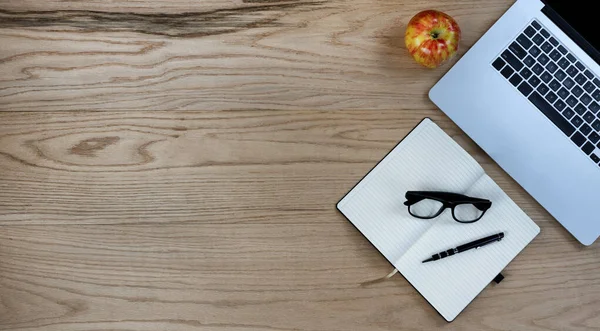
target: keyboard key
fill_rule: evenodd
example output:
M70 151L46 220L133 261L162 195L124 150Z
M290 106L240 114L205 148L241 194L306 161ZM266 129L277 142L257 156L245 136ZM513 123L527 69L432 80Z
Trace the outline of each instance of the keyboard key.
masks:
M518 38L517 36L517 41L525 50L529 49L532 45L533 44L525 34L521 34ZM527 35L530 37L532 36Z
M548 85L553 91L557 91L562 85L555 79L553 79Z
M550 61L546 66L546 71L547 69L550 73L554 73L558 68L558 67L554 62Z
M571 139L576 145L580 147L584 144L586 140L584 136L581 133L577 132L571 137Z
M545 81L543 82L547 83L553 79L552 75L546 71L540 76L540 77L542 81Z
M501 58L497 58L492 64L492 66L498 70L498 71L502 69L506 63Z
M545 97L547 101L551 104L552 104L558 99L557 95L552 92L549 92Z
M529 26L525 29L524 33L529 37L531 37L536 33L535 29L530 26Z
M592 124L592 128L598 132L599 130L600 132L600 120L596 119L598 120L595 120Z
M526 82L524 82L519 85L518 89L526 98L533 90L533 88ZM516 74L515 76L517 76Z
M583 91L579 86L575 86L571 91L571 93L573 93L576 97L580 97L583 92Z
M592 132L588 137L588 138L591 142L595 144L599 142L597 141L600 141L600 135L597 133L596 132Z
M508 79L514 72L514 70L509 66L505 66L504 69L502 69L501 73L504 77Z
M528 79L532 74L532 73L529 69L525 67L526 68L524 68L520 71L520 75L525 79Z
M534 29L538 30L542 27L541 26L538 22L534 20L535 21L532 21L531 25Z
M559 99L554 103L554 107L559 111L563 111L564 110L566 106L565 102Z
M592 123L596 118L596 116L594 114L589 111L588 112L584 114L583 119L588 123Z
M544 83L540 83L542 84L537 87L537 93L538 91L539 95L545 95L549 90L549 88Z
M537 76L531 76L529 80L528 81L531 86L536 87L538 86L541 81L540 80Z
M596 79L593 79L593 83L598 87L600 88L600 80L598 78L594 78Z
M527 52L516 42L514 42L509 45L509 48L517 57L522 59L523 58L526 56L527 56Z
M518 71L522 69L523 65L514 55L507 50L505 50L501 55L502 58L507 62L515 69Z
M592 93L592 96L596 101L600 101L600 89L598 89L593 92L595 93Z
M583 87L585 91L591 94L595 89L595 88L594 84L590 81L586 82Z
M563 85L568 89L571 89L575 84L575 83L571 78L567 78L567 79L563 81Z
M600 157L599 157L593 153L592 154L591 152L590 157L594 163L599 163L600 161Z
M593 79L594 77L593 72L592 74L589 70L585 70L584 73L584 75L590 79Z
M540 64L545 65L549 60L549 59L545 54L541 54L537 59L539 63L542 63Z
M559 43L554 37L550 37L549 41L553 46L557 46Z
M574 109L577 114L582 115L587 111L587 108L581 104L578 104Z
M583 71L585 68L585 66L579 62L576 62L575 65L578 69Z
M550 35L545 29L541 29L540 33L542 33L540 34L546 38L550 37Z
M541 45L541 49L546 53L547 53L551 52L553 48L551 44L549 42L545 42Z
M530 50L529 48L529 52L534 58L538 56L541 52L541 51L537 46L533 46Z
M521 84L522 79L518 74L514 74L509 80L514 87L515 85L515 87L519 85L520 82Z
M532 67L530 66L534 65L535 61L533 57L532 56L527 56L523 61L528 67Z
M549 119L565 134L570 137L575 131L575 129L571 123L567 120L558 112L541 96L537 92L533 92L528 99Z
M592 131L592 128L587 124L583 124L579 129L579 130L584 136L588 136Z
M563 69L569 68L567 67L571 64L570 63L567 59L563 57L562 59L561 59L557 62L559 66Z
M574 107L578 104L578 100L573 96L571 94L566 100L567 104L572 107ZM560 95L560 90L559 93Z
M573 77L577 75L578 74L578 70L572 65L566 69L567 74L569 74L569 76Z
M563 99L567 99L565 98L569 97L569 92L566 88L562 87L561 87L559 91L556 93Z
M583 120L577 115L571 119L571 123L577 128L581 125L583 124Z
M595 150L595 146L591 143L590 142L586 142L582 148L581 148L583 152L587 155L589 155Z
M567 53L567 59L572 63L576 61L576 59L573 55L569 53L568 55Z
M539 46L540 45L544 42L545 38L541 35L539 33L532 37L532 41L537 45Z
M582 148L582 151L588 155L594 151L595 147L592 143L588 142L586 142Z
M596 105L592 108L594 109L590 108L590 111L586 112L584 116L584 119L589 123L593 123L591 122L597 120L598 116L593 114L595 114L600 110L600 106L598 104L594 103ZM599 129L594 128L597 130ZM594 124L591 125L594 126Z
M597 114L600 109L600 105L596 102L595 101L588 105L588 108L592 113Z
M567 53L567 50L564 46L560 45L559 45L557 49L559 50L559 52L563 54L563 55Z
M534 72L538 75L539 75L544 71L543 67L539 64L535 64L532 68L533 72Z
M566 73L560 69L554 73L554 77L559 81L562 81L565 77L566 79Z
M568 119L572 118L575 114L573 110L569 108L565 108L567 109L563 110L563 116L564 116Z
M580 97L580 102L587 106L592 100L592 98L586 93Z
M549 57L555 61L558 61L562 56L557 50L553 50L549 55L551 56Z
M584 85L587 80L585 76L582 74L580 73L574 78L577 83L581 85Z

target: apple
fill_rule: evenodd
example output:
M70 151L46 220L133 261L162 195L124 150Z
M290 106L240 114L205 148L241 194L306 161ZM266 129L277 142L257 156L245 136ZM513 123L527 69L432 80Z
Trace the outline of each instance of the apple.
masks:
M415 60L422 65L429 68L434 68L438 66L455 55L458 49L460 39L461 35L461 31L456 21L448 15L442 12L434 10L426 10L415 15L408 24L405 35L405 43L408 50Z

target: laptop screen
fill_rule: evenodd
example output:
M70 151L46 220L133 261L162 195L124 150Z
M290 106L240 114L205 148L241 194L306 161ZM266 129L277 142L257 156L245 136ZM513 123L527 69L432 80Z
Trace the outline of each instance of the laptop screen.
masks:
M564 27L564 22L558 22L553 19L554 23L556 24L593 58L598 62L598 58L590 53L598 53L600 50L600 16L595 8L595 1L590 0L586 1L578 0L542 0L569 25ZM574 35L572 30L574 30L579 36ZM589 44L587 45L582 45L581 42ZM547 15L549 13L543 10Z

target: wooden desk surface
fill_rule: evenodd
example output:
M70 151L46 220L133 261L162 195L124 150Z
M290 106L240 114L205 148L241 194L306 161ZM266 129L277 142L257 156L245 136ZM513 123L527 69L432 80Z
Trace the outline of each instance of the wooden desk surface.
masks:
M510 5L512 0L487 1L313 0L85 0L0 0L0 329L13 331L182 330L284 331L403 330L600 330L600 243L584 249L427 99L428 90L450 66L434 70L422 69L408 57L402 40L406 22L420 9L437 8L457 18L463 30L461 56ZM365 287L359 284L386 275L391 265L333 208L336 202L425 115L433 119L481 162L487 171L542 228L540 236L506 269L506 281L485 290L454 322L448 325L402 277Z

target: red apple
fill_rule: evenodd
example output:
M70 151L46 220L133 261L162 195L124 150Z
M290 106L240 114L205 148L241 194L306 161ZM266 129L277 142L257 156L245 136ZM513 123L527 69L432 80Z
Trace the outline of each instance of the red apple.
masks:
M431 68L435 68L453 56L457 51L461 35L461 31L456 21L448 15L442 12L434 10L426 10L415 15L408 24L405 35L405 44L410 53L416 61L424 66Z

